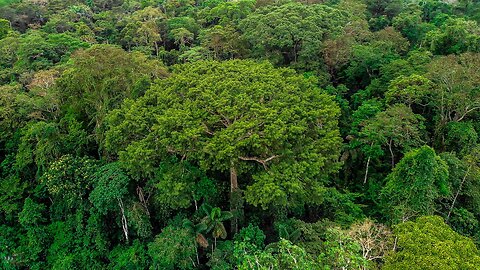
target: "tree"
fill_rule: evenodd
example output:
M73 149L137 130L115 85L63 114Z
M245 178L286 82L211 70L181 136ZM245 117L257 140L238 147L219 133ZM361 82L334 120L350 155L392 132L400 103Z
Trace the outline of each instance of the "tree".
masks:
M200 264L200 261L198 251L198 245L199 245L204 248L208 247L209 243L207 239L204 235L203 233L207 231L207 225L203 222L201 222L197 224L195 224L191 221L187 219L186 218L183 222L183 227L188 230L190 231L190 233L195 237L191 240L194 242L196 255L196 260L197 264Z
M46 219L44 215L46 208L44 204L36 202L30 198L26 198L22 210L18 215L18 221L26 232L20 238L20 243L19 247L16 251L19 255L17 264L42 268L43 263L41 262L40 257L45 256L46 246L48 237L48 233L45 225Z
M214 244L212 248L216 249L217 242L217 238L225 239L227 236L227 232L223 223L225 221L232 218L233 214L227 211L223 211L217 207L212 207L204 203L201 208L205 215L206 216L202 219L202 223L206 225L206 232L211 232L214 239Z
M62 102L60 98L61 94L55 89L56 81L60 75L59 70L53 69L41 70L34 74L29 84L26 86L29 91L29 98L23 101L31 108L32 112L29 116L32 118L45 121L54 121L61 117L61 108Z
M6 37L11 30L10 22L9 21L4 19L0 19L0 40Z
M77 51L72 57L70 64L57 82L57 87L62 90L62 98L66 101L66 105L76 112L80 119L87 117L86 122L92 127L98 143L103 143L103 138L104 118L108 111L118 107L125 98L135 98L141 96L152 80L166 76L166 71L158 61L152 60L148 60L146 56L140 53L128 53L120 48L110 45L96 45L89 49Z
M445 141L445 145L449 151L454 151L461 155L465 154L473 150L471 148L477 145L478 138L478 134L472 122L451 122L447 124L446 128Z
M352 237L342 230L338 228L327 228L325 241L322 243L323 251L318 257L318 261L327 269L365 269L368 263L367 259L362 256L361 251L361 247L359 243L355 241Z
M1 176L0 187L0 213L3 213L5 220L9 220L13 219L16 214L20 211L21 207L21 202L25 191L27 187L27 183L23 182L17 174L11 174L5 169L6 165L11 165L6 162L2 162L0 174L5 176Z
M424 77L416 74L413 74L409 76L402 76L398 77L392 81L390 83L388 90L385 94L386 100L388 103L392 103L401 102L407 104L411 108L413 104L417 104L422 106L426 106L426 98L428 94L432 92L434 85L431 81Z
M60 34L47 34L38 30L34 30L22 36L17 53L18 57L18 60L15 65L18 69L25 71L31 69L36 71L50 67L58 63L67 56L68 56L73 52L81 48L88 48L89 44L69 34L64 33Z
M234 58L235 56L240 55L243 50L243 43L238 33L234 28L230 26L225 26L217 25L215 26L201 31L199 39L202 46L213 52L213 58L217 60Z
M216 5L210 9L204 10L205 14L201 14L203 18L208 24L217 23L222 26L231 25L237 25L240 21L248 16L254 10L255 6L255 1L249 0L239 0L241 1L229 2L221 2Z
M458 122L470 117L468 116L480 109L480 93L479 89L480 83L480 74L479 70L480 64L480 54L467 53L460 55L453 55L437 58L428 65L428 71L427 76L435 85L428 97L430 101L429 103L434 109L437 114L439 129L442 129L447 123L453 121Z
M19 131L20 139L16 156L16 162L15 167L19 170L27 170L36 168L37 176L41 176L50 165L62 156L67 154L83 156L87 150L87 145L89 142L88 135L79 122L68 116L66 116L57 123L52 121L38 121L40 122L31 121Z
M186 161L167 160L160 163L158 168L155 172L155 176L149 182L155 189L153 196L154 202L164 209L171 209L176 210L191 207L193 203L197 211L202 200L206 202L216 195L217 189L214 181L206 176L201 169Z
M194 34L187 29L182 27L183 28L177 28L172 30L171 33L172 34L176 44L182 49L186 47L187 45L192 43L194 39Z
M100 167L93 177L94 187L89 196L89 199L98 210L100 213L105 214L109 211L118 211L121 218L121 223L125 238L127 242L129 241L128 234L129 236L128 224L125 212L127 211L124 203L125 197L128 193L128 187L130 180L130 178L124 174L120 168L118 163L112 163L104 166Z
M480 168L479 164L480 158L480 151L477 145L476 147L466 150L462 159L460 159L453 153L443 153L442 157L447 163L449 167L449 181L452 191L451 197L447 199L446 214L446 221L450 223L450 216L463 213L464 217L453 217L457 220L463 218L468 219L469 211L473 211L473 214L478 214L479 196L478 180L480 173ZM454 227L455 230L458 227Z
M107 134L107 145L111 151L119 151L121 159L133 170L140 164L145 176L157 166L159 161L172 154L187 160L196 161L204 170L230 171L230 193L237 194L242 186L248 186L248 175L241 183L237 177L244 173L253 176L254 182L247 189L247 202L267 208L270 204L283 205L300 204L317 201L325 176L336 171L340 139L337 125L338 109L331 96L314 87L310 81L297 75L291 69L275 69L271 64L235 60L223 62L200 62L178 66L172 76L152 87L145 96L134 102L126 101L122 108L111 113L108 121L110 128Z
M277 6L272 5L259 9L247 16L240 24L240 28L243 32L243 36L250 44L252 48L252 55L256 57L262 57L268 59L277 64L283 65L300 63L302 68L308 68L307 63L314 65L316 59L320 59L321 55L322 42L328 37L333 35L341 30L345 16L340 10L324 5L305 5L298 3L290 3Z
M421 44L425 41L425 36L431 31L435 29L434 25L427 23L422 21L422 12L419 6L414 7L409 10L405 11L401 13L397 16L393 18L392 25L404 35L413 44Z
M461 18L449 18L439 29L433 30L427 33L426 38L426 42L432 52L445 55L450 54L458 54L470 51L471 52L480 52L480 48L479 44L480 40L479 36L480 32L480 27L476 21L472 21Z
M50 167L42 177L42 182L46 187L53 201L58 202L57 207L66 212L78 208L82 209L84 201L88 199L87 198L92 185L92 179L91 177L98 168L97 161L84 157L85 158L76 157L69 155L65 155L50 165Z
M394 60L400 57L396 50L396 45L389 41L387 42L379 40L377 41L373 40L369 43L361 44L354 44L352 47L352 55L349 62L349 66L344 71L349 83L349 88L356 89L367 87L373 80L379 76L382 67Z
M110 265L111 269L115 270L128 269L136 270L147 269L149 260L147 255L146 246L138 240L134 240L133 244L130 246L117 246L113 248L109 255Z
M403 104L396 104L379 113L374 117L364 122L364 125L361 131L360 136L364 138L366 144L370 144L370 148L377 146L375 145L387 146L390 153L392 168L395 164L395 158L394 149L399 147L403 151L407 151L416 146L420 146L424 141L424 134L423 117L412 112L410 108Z
M370 263L382 262L384 258L393 248L394 242L393 235L390 229L384 225L375 223L371 220L367 219L362 222L357 223L352 225L348 231L348 235L360 245L362 253L362 257Z
M282 239L278 243L274 248L267 248L263 250L249 253L247 250L243 250L243 254L239 255L243 257L242 263L236 266L239 270L258 269L258 270L277 269L295 270L306 269L317 269L317 263L306 253L304 249L291 243L290 241ZM236 248L241 250L241 244Z
M427 146L424 146L407 153L386 178L386 184L382 191L381 196L387 212L393 222L406 221L416 216L425 215L430 215L434 213L436 201L443 196L449 195L450 191L447 183L448 175L448 167L444 161L437 155L433 149Z
M32 112L32 108L25 102L28 98L27 94L21 90L21 85L17 84L13 84L11 85L4 85L0 86L0 141L3 145L10 140L14 134L18 132L19 129L26 125L26 124L29 119L28 115Z
M196 261L194 260L196 253L195 243L190 239L194 239L191 231L186 228L181 228L170 226L168 226L163 229L161 233L155 237L155 240L148 245L148 253L152 259L153 262L151 268L154 269L194 269L197 265Z
M398 239L396 252L393 253L386 257L386 262L383 268L387 270L396 269L477 269L480 264L480 260L479 251L471 239L460 235L452 230L449 226L445 224L441 217L435 216L426 216L417 218L415 221L409 221L398 225L393 229Z

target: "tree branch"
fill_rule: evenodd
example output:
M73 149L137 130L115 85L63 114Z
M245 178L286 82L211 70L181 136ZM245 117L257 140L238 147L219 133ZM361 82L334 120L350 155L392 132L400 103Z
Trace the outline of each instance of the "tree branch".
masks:
M255 161L263 165L264 169L266 170L269 168L266 165L266 163L276 158L280 157L280 155L275 155L266 159L262 159L255 157L239 157L240 160L249 161Z
M462 121L467 115L468 114L473 111L479 109L480 109L480 107L474 107L470 109L467 109L461 117L456 120L458 122Z

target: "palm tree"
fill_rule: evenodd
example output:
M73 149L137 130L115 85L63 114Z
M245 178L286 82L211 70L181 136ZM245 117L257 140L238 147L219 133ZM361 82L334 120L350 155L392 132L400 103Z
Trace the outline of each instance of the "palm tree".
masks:
M201 224L206 224L206 232L211 232L214 239L214 245L212 248L212 252L216 247L217 238L225 239L227 236L227 232L223 223L225 221L232 218L233 214L229 211L223 211L217 207L212 207L207 204L203 204L201 209L206 216L202 219Z
M283 240L287 240L292 243L293 243L297 242L300 238L302 234L301 230L290 227L286 225L280 225L278 229L279 236L280 240L285 239ZM275 243L271 243L266 246L266 249L270 249L275 250L278 248L280 242L273 242Z
M203 247L203 248L207 248L209 244L207 239L206 238L202 233L207 230L207 226L203 223L195 224L191 221L188 219L184 219L183 223L183 227L191 231L195 237L195 248L197 260L197 265L199 265L199 259L197 245L199 245Z

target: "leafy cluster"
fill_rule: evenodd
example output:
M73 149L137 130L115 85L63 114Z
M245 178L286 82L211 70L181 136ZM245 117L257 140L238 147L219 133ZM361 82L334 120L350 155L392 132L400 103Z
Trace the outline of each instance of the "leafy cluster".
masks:
M237 0L0 0L0 269L306 269L478 269L480 262L480 142L480 2L476 0Z

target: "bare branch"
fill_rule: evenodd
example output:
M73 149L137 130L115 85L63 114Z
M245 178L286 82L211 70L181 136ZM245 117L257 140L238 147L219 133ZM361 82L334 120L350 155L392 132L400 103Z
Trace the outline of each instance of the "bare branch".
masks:
M266 164L268 162L276 158L280 157L280 155L275 155L266 159L262 159L255 157L239 157L239 159L246 161L255 161L263 165L264 169L267 170L268 168Z
M208 124L202 123L205 129L205 132L210 135L213 136L215 135L215 133L211 131L207 125Z

